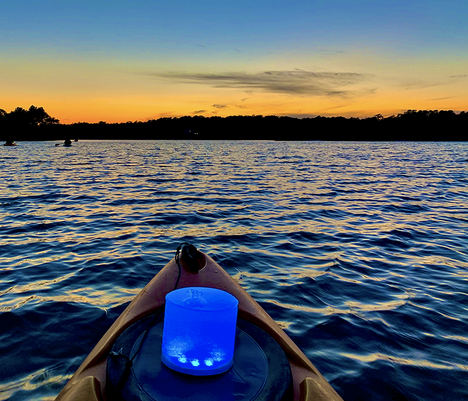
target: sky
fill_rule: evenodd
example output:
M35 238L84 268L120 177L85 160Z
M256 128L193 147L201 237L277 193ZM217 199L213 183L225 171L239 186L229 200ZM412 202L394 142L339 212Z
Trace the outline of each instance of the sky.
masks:
M10 112L17 107L40 106L62 123L145 121L162 117L250 115L284 115L298 118L320 116L366 117L380 114L388 117L410 109L468 111L468 0L353 0L238 0L234 1L108 0L2 0L0 8L0 109Z

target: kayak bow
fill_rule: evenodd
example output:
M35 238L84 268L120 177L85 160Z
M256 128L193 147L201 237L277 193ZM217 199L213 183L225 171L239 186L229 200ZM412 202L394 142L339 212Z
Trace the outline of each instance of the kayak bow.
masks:
M235 389L229 399L235 400L251 400L270 399L303 401L322 400L341 400L341 398L306 356L256 301L225 271L212 258L187 244L147 285L135 298L109 329L68 382L58 396L56 401L78 401L131 400L134 395L136 399L155 400L187 398L192 399L217 399L212 390L218 387L225 392L233 385ZM207 287L226 291L238 300L238 317L234 366L226 373L209 377L194 377L175 372L153 359L160 356L162 327L166 295L175 289L187 287ZM254 379L252 371L259 367L259 359L252 361L240 360L245 356L253 356L252 351L237 351L237 347L245 346L264 357L267 375L261 384L258 377ZM140 375L148 375L148 368L137 368L136 363L142 364L146 354L151 354L151 364L157 372L153 378L140 380L138 376L142 369L146 371ZM195 396L203 391L208 391L205 395ZM220 395L218 399L223 400L228 398ZM120 362L116 356L124 356ZM188 391L185 396L181 395L183 391Z

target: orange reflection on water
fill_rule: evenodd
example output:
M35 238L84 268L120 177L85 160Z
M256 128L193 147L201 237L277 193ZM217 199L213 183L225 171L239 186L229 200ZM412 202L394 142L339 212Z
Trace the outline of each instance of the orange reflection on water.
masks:
M406 304L406 300L396 300L394 301L384 302L373 305L371 304L363 304L359 302L353 301L348 301L344 303L352 309L362 311L370 312L375 311L383 311L394 310L401 306Z
M367 355L360 355L345 353L341 353L343 356L363 362L367 363L382 360L397 364L403 365L423 367L436 369L440 369L451 370L456 369L468 371L468 365L457 364L455 363L445 364L435 363L425 360L416 360L401 358L380 353L375 353Z
M28 303L34 302L35 303L55 302L72 303L77 303L95 306L104 309L110 306L121 305L133 300L136 295L142 290L140 289L131 289L114 287L112 292L95 290L88 287L86 287L69 291L62 295L49 295L43 296L39 295L23 296L24 297L18 296L13 299L5 300L0 306L0 312L7 312L21 307ZM12 287L10 290L19 293L18 288ZM128 296L122 296L122 294L128 294ZM23 289L29 286L22 286Z
M53 368L49 369L41 369L26 376L17 381L8 384L0 385L1 400L8 400L16 392L20 390L27 391L31 391L42 387L46 385L49 386L54 386L61 385L72 376L72 373L64 375L51 375L51 371L56 369ZM41 400L54 400L56 397L41 397Z
M441 336L444 338L448 339L452 339L454 340L463 342L468 343L468 337L458 336Z
M75 272L50 280L45 280L34 282L24 285L17 285L10 287L4 291L0 292L0 296L8 293L22 293L32 291L43 290L44 288L48 288L53 284L55 284L65 280L75 275L77 273Z
M342 309L330 306L319 308L310 307L306 306L281 303L276 300L266 300L266 301L286 309L295 310L310 313L316 313L325 315L344 314L355 314L361 312L366 312L394 310L406 303L404 300L399 300L379 303L377 304L362 304L358 302L353 302L349 301L345 303L350 309Z

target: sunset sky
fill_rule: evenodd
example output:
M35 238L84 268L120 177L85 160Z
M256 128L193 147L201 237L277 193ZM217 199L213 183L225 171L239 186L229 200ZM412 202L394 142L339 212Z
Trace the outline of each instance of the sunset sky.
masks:
M380 113L386 116L414 109L468 111L468 0L366 0L231 1L79 0L3 0L0 9L0 108L8 112L17 107L41 106L62 123L144 121L161 117L189 115L220 116L234 115L345 116L367 117Z

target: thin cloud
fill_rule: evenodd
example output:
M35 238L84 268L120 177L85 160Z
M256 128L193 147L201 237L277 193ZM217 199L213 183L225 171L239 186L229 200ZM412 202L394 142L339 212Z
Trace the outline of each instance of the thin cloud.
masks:
M404 90L424 89L439 86L447 85L449 83L447 82L429 82L421 80L419 80L413 79L415 80L409 80L400 84L399 86Z
M343 105L332 106L334 107L329 107L323 110L326 111L336 109L349 106L348 104L341 104Z
M223 104L213 104L212 107L219 109L223 109L228 107L227 105Z
M362 74L345 72L317 72L302 70L289 70L284 71L266 71L258 73L244 73L240 72L213 74L165 73L167 74L156 74L156 76L184 83L207 84L215 88L220 88L241 89L249 93L253 91L293 95L344 97L355 96L357 92L345 89L345 87L360 83L367 79L370 76Z
M309 118L313 118L317 117L317 114L305 113L284 113L282 114L278 114L278 116L284 117L288 117L300 119Z
M457 96L447 96L449 97L444 97L429 99L431 101L438 101L447 100L459 97Z
M198 111L194 111L190 114L199 114L204 113L208 110L196 110Z
M449 77L451 78L467 78L468 76L468 74L460 74L458 75L453 75Z
M324 49L320 49L319 52L320 55L327 57L331 57L339 55L346 53L345 51L341 50L334 50Z

